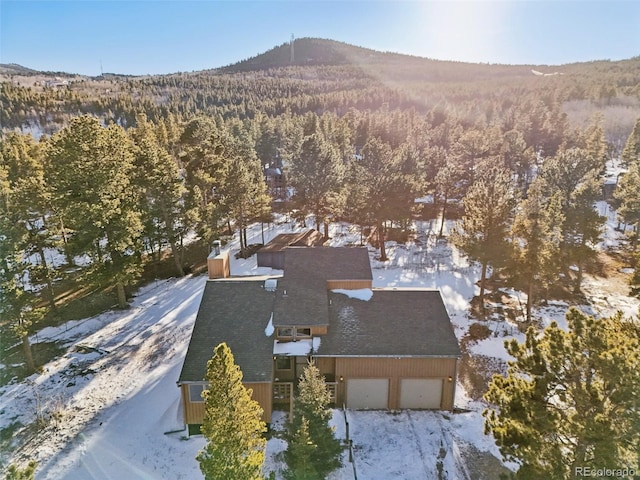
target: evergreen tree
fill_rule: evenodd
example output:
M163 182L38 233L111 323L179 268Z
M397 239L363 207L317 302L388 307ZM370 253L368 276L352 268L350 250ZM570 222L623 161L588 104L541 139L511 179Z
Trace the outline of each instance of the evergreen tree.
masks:
M228 166L225 179L218 189L219 202L218 206L222 215L234 220L235 226L239 229L241 253L247 248L246 229L252 221L263 220L270 217L270 205L271 199L267 192L267 187L264 181L261 166L255 155L255 151L242 147L241 142L237 142L226 151Z
M315 365L310 364L304 371L300 379L294 405L293 421L290 426L288 436L289 446L285 454L285 458L290 469L300 465L301 458L295 455L309 455L311 464L317 474L316 478L323 479L331 472L340 466L341 446L329 424L332 413L328 406L330 402L330 395L323 378ZM300 442L306 428L313 448L300 448ZM308 427L303 426L308 421Z
M414 202L417 184L414 177L406 172L403 163L403 158L399 151L394 153L390 145L375 137L368 140L363 149L362 159L358 161L362 169L360 177L366 190L367 215L375 220L377 230L381 261L386 261L384 222L407 217Z
M141 270L139 255L142 226L137 193L131 186L133 167L133 147L123 128L113 125L104 129L98 119L90 116L74 118L69 126L59 132L50 139L47 152L47 178L50 182L54 207L73 234L69 242L75 254L88 254L93 262L87 271L89 281L96 285L112 285L116 287L119 307L126 308L126 297L125 288L138 278Z
M316 229L320 232L320 224L325 223L325 236L328 236L328 220L337 210L344 175L342 162L337 150L324 139L321 132L317 131L304 139L300 152L292 160L289 172L289 182L295 191L293 199L295 205L303 214L312 213L315 217Z
M621 155L621 158L624 164L630 167L634 164L640 163L640 118L638 118L635 123L633 129L626 142Z
M509 230L515 203L512 181L510 171L494 167L484 169L469 190L463 200L465 212L454 233L454 243L472 259L480 262L482 269L480 280L480 288L479 301L483 311L485 286L488 265L499 266L507 256L509 246L506 238Z
M187 192L185 206L192 215L192 219L198 237L202 242L208 253L211 243L219 236L222 213L220 207L219 190L224 183L229 165L230 138L222 128L216 125L212 119L199 117L187 123L183 128L178 147L179 151L178 155L183 165Z
M532 184L527 193L527 198L520 202L511 231L512 235L513 258L515 275L524 286L527 292L526 317L527 322L531 322L531 312L537 287L547 285L557 270L557 259L561 237L561 226L563 218L560 207L559 196L547 197L544 192L546 188L542 179L538 178Z
M288 468L284 475L287 480L322 480L317 472L312 462L313 457L317 447L312 441L309 432L309 423L306 418L302 417L298 429L290 436L287 451Z
M166 242L170 248L178 277L184 275L181 246L183 237L189 229L189 215L185 208L184 196L186 191L183 178L179 171L177 164L158 138L153 127L144 116L138 116L137 121L137 126L132 135L135 145L135 168L134 182L139 191L140 206L144 228L144 235L153 252L153 245L156 241L160 245Z
M34 480L35 476L35 470L37 466L37 461L31 460L26 467L20 468L13 464L9 466L7 472L5 476L5 480Z
M242 373L234 361L233 355L227 344L223 343L215 347L213 357L208 361L206 378L210 386L202 393L205 404L205 415L202 427L202 432L207 442L196 458L200 464L200 469L207 480L219 480L238 479L255 480L262 479L262 467L264 462L266 442L262 435L266 430L265 424L261 419L262 409L256 401L251 399L252 392L242 385Z
M442 166L438 171L435 177L435 199L436 203L441 203L442 207L440 213L441 221L438 235L439 239L443 237L444 227L446 220L447 209L449 200L459 197L462 190L460 184L462 176L462 171L453 157L447 156Z
M53 283L56 272L49 264L45 255L46 248L54 248L58 245L55 240L57 231L53 226L56 218L51 208L51 197L44 173L42 147L34 142L32 137L11 132L0 143L0 166L5 173L4 177L6 182L3 199L0 203L0 217L4 228L0 229L5 235L4 241L13 242L14 248L22 252L22 258L28 258L35 255L37 260L24 263L25 273L33 286L44 285L44 294L51 310L56 310L54 298Z
M614 193L614 197L619 204L617 211L618 216L627 224L633 225L634 229L631 235L631 239L632 251L636 249L638 245L638 240L640 233L640 162L631 165L626 173L622 175Z
M582 278L582 270L586 261L595 256L595 250L591 245L597 241L604 218L600 217L595 210L594 205L600 195L601 174L604 166L602 149L593 147L592 151L581 148L572 148L560 151L557 155L546 160L543 166L542 175L545 181L548 197L558 193L563 216L562 229L562 240L560 246L561 254L561 266L566 269L574 262L578 264L578 273L575 285L575 290L579 291Z
M50 273L44 254L44 249L51 244L52 232L47 229L46 222L49 211L47 207L47 195L41 165L33 154L34 144L15 134L11 134L0 146L0 304L2 336L19 339L22 344L27 369L30 373L36 371L29 338L33 326L43 318L47 309L41 306L41 299L38 293L38 286L44 282L46 286L45 290L49 306L55 306ZM30 258L34 253L40 261L39 265Z
M600 216L594 207L595 202L601 197L602 183L596 175L595 171L591 171L571 194L571 202L566 214L567 220L565 224L566 235L564 241L570 256L570 259L577 267L574 289L575 293L580 292L585 264L596 257L597 253L595 246L600 236L604 222L607 218Z
M494 375L484 398L494 406L484 411L486 432L493 435L505 459L517 462L520 466L515 478L530 479L563 479L577 476L575 467L597 465L606 468L639 468L640 416L637 393L640 389L640 330L635 322L622 319L620 314L610 318L594 319L573 308L567 314L568 330L563 330L554 322L540 334L532 326L527 330L525 343L521 344L514 340L505 342L506 350L516 359L510 362L506 376Z

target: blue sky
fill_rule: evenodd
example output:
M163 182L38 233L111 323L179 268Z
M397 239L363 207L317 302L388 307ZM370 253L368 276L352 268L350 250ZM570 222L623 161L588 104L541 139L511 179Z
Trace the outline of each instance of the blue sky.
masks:
M615 1L561 0L486 0L400 1L370 0L346 1L264 0L260 1L98 0L70 1L0 0L0 63L17 63L33 69L98 75L101 71L129 74L151 74L198 70L223 66L255 55L288 41L291 36L328 38L370 48L446 60L492 63L559 65L564 63L602 59L618 60L640 55L640 0Z

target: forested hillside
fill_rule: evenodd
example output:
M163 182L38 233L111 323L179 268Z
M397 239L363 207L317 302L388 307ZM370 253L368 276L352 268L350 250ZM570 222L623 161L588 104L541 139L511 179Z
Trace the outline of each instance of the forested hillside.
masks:
M142 279L153 279L162 260L170 262L170 275L183 276L204 262L214 240L240 233L240 256L251 256L257 246L247 244L246 230L253 222L269 223L276 209L328 235L330 223L341 221L357 226L378 250L377 260L386 262L385 241L407 241L415 219L433 220L441 241L447 219L459 221L447 241L480 266L479 293L471 302L470 314L481 320L492 314L490 296L504 286L522 293L522 327L536 325L535 307L557 297L574 304L582 301L585 275L605 275L612 264L630 276L630 295L640 295L640 239L640 57L618 62L601 61L552 67L463 64L378 52L327 40L300 39L239 63L216 70L142 77L107 74L94 78L64 73L38 72L16 65L1 65L0 210L0 336L5 365L16 363L16 346L21 346L25 373L37 370L29 338L46 324L56 324L70 317L66 307L77 298L89 305L98 293L109 298L105 305L125 308ZM619 217L618 230L627 236L614 246L601 245L605 219L594 206L601 201Z

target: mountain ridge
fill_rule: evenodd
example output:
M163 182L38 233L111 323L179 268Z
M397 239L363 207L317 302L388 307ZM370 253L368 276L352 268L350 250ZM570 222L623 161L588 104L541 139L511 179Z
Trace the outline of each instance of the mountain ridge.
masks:
M574 62L560 65L532 64L479 63L437 59L388 51L381 51L334 40L314 37L304 37L293 40L293 62L291 62L291 42L285 42L253 56L225 66L187 72L176 72L148 75L135 75L112 73L111 76L142 77L155 77L187 73L243 73L281 68L315 66L338 66L357 65L363 68L367 66L380 66L388 68L398 64L418 69L433 68L437 70L458 70L462 73L467 70L499 71L503 74L507 72L530 75L532 70L542 71L553 68L555 72L558 68L573 68L600 63L614 64L637 59L640 57L620 60L595 59L587 62ZM62 71L40 71L15 63L0 63L0 74L11 75L47 75L91 77L92 76Z

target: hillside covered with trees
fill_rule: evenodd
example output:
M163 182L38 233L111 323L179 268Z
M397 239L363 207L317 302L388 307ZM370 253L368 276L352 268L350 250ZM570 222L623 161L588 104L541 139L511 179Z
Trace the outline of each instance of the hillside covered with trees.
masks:
M303 223L312 214L314 226L327 235L329 222L348 221L370 234L382 261L386 260L385 241L409 235L412 218L437 219L441 228L448 218L460 220L450 240L470 259L481 264L480 293L471 309L481 319L485 314L485 295L501 284L526 293L525 325L536 324L532 312L537 303L559 296L580 299L584 274L600 272L606 254L634 271L630 293L639 293L640 151L640 57L618 62L603 61L550 67L465 64L383 53L327 40L299 39L247 60L217 70L144 77L109 75L93 78L61 73L43 73L11 65L0 68L2 136L0 140L0 303L3 348L21 343L27 371L36 371L28 336L45 324L60 322L71 292L105 292L123 309L147 267L170 258L172 275L183 276L205 259L213 241L240 232L242 256L253 253L242 234L251 223L271 221L273 209L289 213ZM627 238L614 253L596 249L605 222L593 206L604 198L616 209ZM605 187L610 167L616 166L615 189Z

